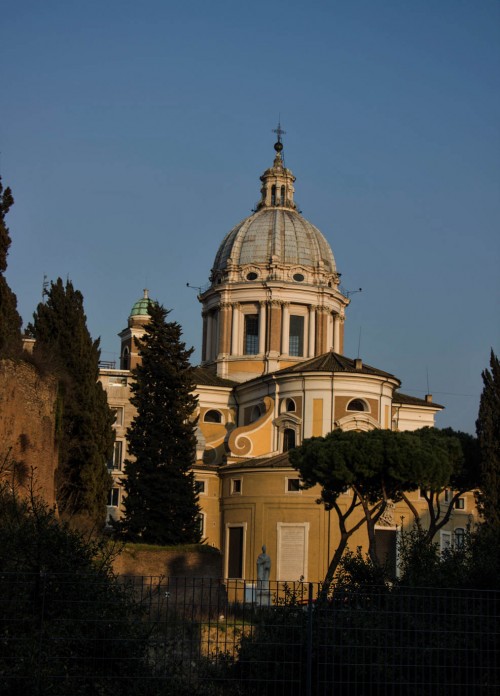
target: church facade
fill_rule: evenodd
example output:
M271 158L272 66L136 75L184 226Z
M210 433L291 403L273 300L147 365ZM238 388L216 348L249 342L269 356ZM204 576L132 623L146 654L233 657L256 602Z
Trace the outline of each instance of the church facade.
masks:
M202 363L195 370L198 402L197 459L194 468L201 510L200 522L206 542L222 550L225 578L253 580L257 559L264 544L272 561L271 579L320 581L324 576L339 539L335 515L318 505L319 489L301 490L298 472L290 466L287 452L308 437L323 436L337 428L357 431L376 429L411 430L435 424L435 415L442 409L428 394L423 400L400 392L401 383L395 375L343 355L344 322L350 298L343 292L332 249L322 233L299 213L294 198L295 176L283 164L281 139L278 135L273 165L261 175L261 198L253 214L234 227L219 244L207 286L199 294L203 320ZM126 454L126 429L135 415L129 401L131 372L139 359L135 338L140 339L147 318L148 292L133 305L126 328L121 332L121 369L102 369L100 379L116 412L116 439L114 457L109 466L115 482L110 494L108 512L113 517L120 516L122 467ZM396 565L396 541L401 524L411 525L412 517L403 502L389 509L377 529L379 552ZM439 540L443 548L452 544L455 535L466 528L473 504L472 495L454 515ZM363 530L352 538L351 548L368 543ZM424 511L425 503L415 491L413 503ZM349 505L349 491L340 503Z

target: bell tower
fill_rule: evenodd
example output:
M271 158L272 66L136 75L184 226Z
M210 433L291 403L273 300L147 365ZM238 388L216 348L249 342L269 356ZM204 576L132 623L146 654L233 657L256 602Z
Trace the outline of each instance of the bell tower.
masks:
M120 369L126 370L130 370L134 369L140 360L136 340L142 338L145 332L144 327L149 321L150 317L148 312L148 308L151 301L149 297L149 290L143 289L143 297L136 301L133 306L129 315L127 328L122 331L118 334L121 340L120 361Z

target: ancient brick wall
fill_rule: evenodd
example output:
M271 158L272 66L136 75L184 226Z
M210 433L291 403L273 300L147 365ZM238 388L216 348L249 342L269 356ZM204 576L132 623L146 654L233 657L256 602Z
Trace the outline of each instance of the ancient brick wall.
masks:
M29 363L5 359L0 361L0 464L3 470L2 476L12 480L11 465L13 461L21 465L18 470L25 473L16 481L22 494L28 494L32 480L35 493L40 496L52 507L55 503L55 486L54 481L58 458L58 454L55 439L56 422L57 382L53 377L40 375L34 366Z
M151 550L143 547L138 548L131 544L126 546L113 563L115 572L125 578L133 576L140 596L147 590L150 581L152 590L159 579L168 599L169 606L175 605L179 611L188 609L191 615L195 612L209 609L218 615L227 602L226 592L222 580L222 555L215 550L184 551L151 547Z
M222 577L222 559L221 554L215 551L183 551L172 549L164 549L152 547L151 550L143 547L137 548L132 544L124 547L121 553L115 560L113 564L115 572L120 575L133 575L190 578L207 578L218 579Z

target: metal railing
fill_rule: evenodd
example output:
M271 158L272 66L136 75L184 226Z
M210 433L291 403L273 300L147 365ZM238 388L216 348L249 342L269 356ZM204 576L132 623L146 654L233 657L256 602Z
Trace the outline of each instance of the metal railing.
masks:
M7 696L18 694L106 694L161 696L174 694L237 696L247 695L326 696L332 694L368 696L424 696L473 693L489 696L500 692L498 609L500 593L492 591L372 587L365 589L336 588L323 598L319 586L311 583L276 583L264 584L196 578L121 577L115 584L68 574L4 574L0 575L0 694Z

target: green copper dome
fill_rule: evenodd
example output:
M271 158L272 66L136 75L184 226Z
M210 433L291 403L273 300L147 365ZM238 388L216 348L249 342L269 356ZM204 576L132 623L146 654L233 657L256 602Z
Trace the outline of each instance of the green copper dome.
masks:
M143 292L143 297L136 301L131 309L130 316L148 316L148 306L151 301L149 297L149 291L145 288Z

